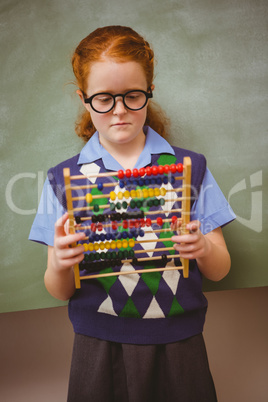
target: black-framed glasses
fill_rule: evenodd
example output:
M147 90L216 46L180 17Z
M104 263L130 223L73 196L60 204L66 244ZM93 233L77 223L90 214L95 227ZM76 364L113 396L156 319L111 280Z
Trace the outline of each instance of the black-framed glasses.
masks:
M130 110L135 111L139 110L145 107L148 101L148 99L153 97L151 88L149 88L148 92L141 90L133 90L129 91L124 94L115 94L115 95L108 93L104 92L95 94L86 99L84 94L84 102L90 105L95 112L100 113L107 113L113 109L115 105L117 97L122 97L122 100L125 107Z

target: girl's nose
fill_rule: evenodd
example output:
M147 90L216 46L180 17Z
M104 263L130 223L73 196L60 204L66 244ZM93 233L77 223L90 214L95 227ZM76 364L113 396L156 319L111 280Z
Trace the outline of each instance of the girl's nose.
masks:
M127 113L127 110L123 102L123 99L121 98L117 98L115 101L115 105L113 110L113 114L122 114Z

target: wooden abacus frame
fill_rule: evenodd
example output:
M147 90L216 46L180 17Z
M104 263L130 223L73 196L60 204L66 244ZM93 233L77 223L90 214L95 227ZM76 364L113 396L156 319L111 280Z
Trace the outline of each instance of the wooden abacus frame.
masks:
M176 200L181 201L181 208L177 210L171 210L170 213L175 212L180 212L181 215L180 220L181 221L180 232L183 234L189 233L186 227L190 220L191 181L191 161L190 157L184 157L183 164L162 166L161 173L174 173L179 172L183 174L174 178L182 181L182 186L172 191L181 192L181 197ZM133 174L135 176L140 175L140 177L146 175L146 169L140 169L140 171L134 168L132 173L130 170L115 172L113 172L88 175L86 176L82 174L81 175L71 176L69 168L65 168L63 172L65 184L65 188L67 205L67 209L69 217L69 233L74 234L78 230L89 229L89 227L82 227L77 226L74 214L75 211L89 210L93 208L87 207L73 208L73 200L78 200L86 199L86 196L80 197L72 197L72 182L80 179L115 176L120 176L129 177ZM134 273L144 273L165 271L178 270L182 270L184 278L188 278L189 274L189 260L181 258L179 254L168 254L167 258L180 258L182 266L162 267L164 268L137 269L129 271L117 271L106 273L95 274L80 276L79 263L74 266L75 285L77 289L81 287L81 280L86 279L91 279L111 276L126 275ZM161 257L149 257L137 259L140 261L161 259ZM79 187L82 189L86 188L90 189L97 186L89 184L88 185ZM159 167L151 167L156 169L154 174L159 174ZM163 248L161 249L155 249L158 251L168 251L168 248ZM93 217L89 216L82 219L89 220ZM147 214L152 214L156 211L148 211ZM70 246L76 247L78 243L74 243ZM127 262L132 260L122 260L122 263ZM109 208L109 204L101 207ZM114 187L119 183L115 180ZM145 253L154 250L148 250L143 252ZM162 230L156 230L152 232L159 232ZM171 219L165 219L165 221L171 221ZM150 240L144 240L143 242L152 241ZM164 214L164 210L159 213ZM163 241L167 241L166 237ZM106 196L103 194L102 198Z

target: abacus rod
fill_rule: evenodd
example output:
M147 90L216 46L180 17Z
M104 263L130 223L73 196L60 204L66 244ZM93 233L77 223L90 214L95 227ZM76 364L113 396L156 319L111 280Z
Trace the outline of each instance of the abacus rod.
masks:
M134 274L145 273L161 272L166 271L183 270L183 266L174 267L176 266L172 267L156 268L145 269L141 269L130 271L123 271L113 272L101 274L88 275L80 277L81 280L98 278L105 277Z

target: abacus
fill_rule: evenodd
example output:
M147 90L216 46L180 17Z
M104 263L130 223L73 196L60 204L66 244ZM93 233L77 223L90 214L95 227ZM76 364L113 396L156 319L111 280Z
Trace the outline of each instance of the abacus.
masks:
M191 157L184 157L183 163L154 166L144 168L114 172L71 175L69 167L63 169L67 209L69 217L69 233L73 234L77 231L85 231L86 235L84 243L84 259L82 263L74 265L75 288L81 288L81 280L136 273L140 274L172 270L182 270L184 279L189 277L189 260L181 258L175 251L170 241L175 226L180 222L180 230L182 234L188 233L186 226L190 221L191 179ZM116 267L129 264L145 266L141 269L123 270L116 270ZM143 265L153 261L156 265L153 269ZM88 179L85 185L74 185L82 179ZM96 180L101 178L107 182L95 184ZM164 243L165 247L155 247L158 242ZM173 204L179 204L179 208L171 208ZM80 196L73 196L74 190ZM109 272L100 272L108 269L112 270ZM74 243L71 247L76 247L78 243ZM177 181L182 184L176 187ZM173 258L174 264L169 263ZM137 245L143 246L137 249ZM82 276L80 271L85 272ZM151 242L154 246L150 246Z

